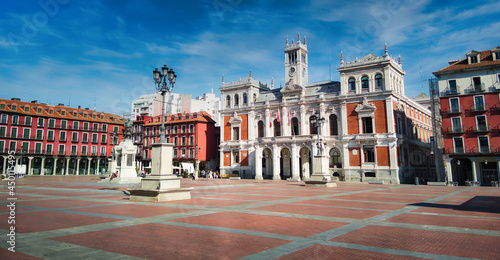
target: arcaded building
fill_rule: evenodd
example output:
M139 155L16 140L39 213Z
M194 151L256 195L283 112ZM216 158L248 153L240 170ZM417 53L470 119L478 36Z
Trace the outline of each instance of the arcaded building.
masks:
M413 183L416 176L425 181L434 181L436 177L429 144L432 128L430 111L406 96L404 86L404 73L400 59L396 60L389 56L387 46L382 56L370 54L360 60L344 61L342 53L339 69L341 81L308 82L309 63L306 39L301 40L299 35L297 42L286 40L284 65L286 86L279 88L257 81L251 75L237 82L223 82L220 88L223 104L221 112L223 123L221 127L220 168L222 174L238 174L241 178L302 180L309 177L314 171L313 156L317 154L319 145L328 160L329 173L343 181L365 182L375 180L387 183Z

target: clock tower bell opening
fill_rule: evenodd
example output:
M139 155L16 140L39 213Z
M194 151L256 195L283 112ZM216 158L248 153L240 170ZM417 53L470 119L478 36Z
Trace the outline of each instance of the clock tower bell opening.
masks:
M300 35L298 33L297 42L292 41L289 45L288 38L286 39L285 54L285 78L288 83L291 79L297 84L303 86L308 85L308 53L307 48L306 37L303 38L303 42L300 41Z

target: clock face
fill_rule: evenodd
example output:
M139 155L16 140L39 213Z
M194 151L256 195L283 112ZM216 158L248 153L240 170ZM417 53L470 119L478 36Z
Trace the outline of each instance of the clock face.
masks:
M294 76L295 72L295 68L293 67L292 66L289 70L289 76Z

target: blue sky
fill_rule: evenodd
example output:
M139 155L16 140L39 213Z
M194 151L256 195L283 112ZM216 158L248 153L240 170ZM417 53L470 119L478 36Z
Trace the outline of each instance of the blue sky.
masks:
M74 0L9 1L2 0L0 20L0 98L9 99L16 96L26 101L36 100L50 104L64 103L73 107L81 106L121 115L129 112L131 101L142 95L156 92L151 72L165 64L175 70L178 77L173 92L184 94L191 94L193 98L211 90L219 96L222 74L227 82L246 77L251 69L253 78L270 83L272 77L277 88L284 83L284 47L286 37L296 40L298 33L307 37L309 56L309 83L339 78L337 70L342 49L346 61L364 57L368 54L382 55L385 41L389 47L389 54L396 58L401 55L405 76L406 94L411 97L428 90L427 80L432 72L444 68L449 60L463 58L468 51L492 49L500 44L500 1L431 1L404 0L370 1L290 0L284 1L262 0L216 0L152 1L110 0L106 1Z

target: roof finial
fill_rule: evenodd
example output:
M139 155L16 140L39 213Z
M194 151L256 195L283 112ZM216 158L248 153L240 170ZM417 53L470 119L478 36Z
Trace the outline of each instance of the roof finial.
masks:
M297 43L300 43L300 33L298 33Z
M271 82L271 86L274 86L274 78L272 76Z
M308 44L307 43L306 40L306 36L304 36L304 45Z
M250 79L252 76L252 71L250 69L249 74Z
M226 82L225 81L225 78L223 74L222 76L222 83Z
M385 50L384 53L385 51L384 56L388 56L388 47L386 42L385 45L385 47L384 48Z
M286 43L287 47L289 44L288 40L288 36L286 36Z
M401 66L401 56L399 54L398 58L398 62Z
M344 62L344 59L343 52L341 49L341 55L340 56L341 60L341 64L345 63Z

